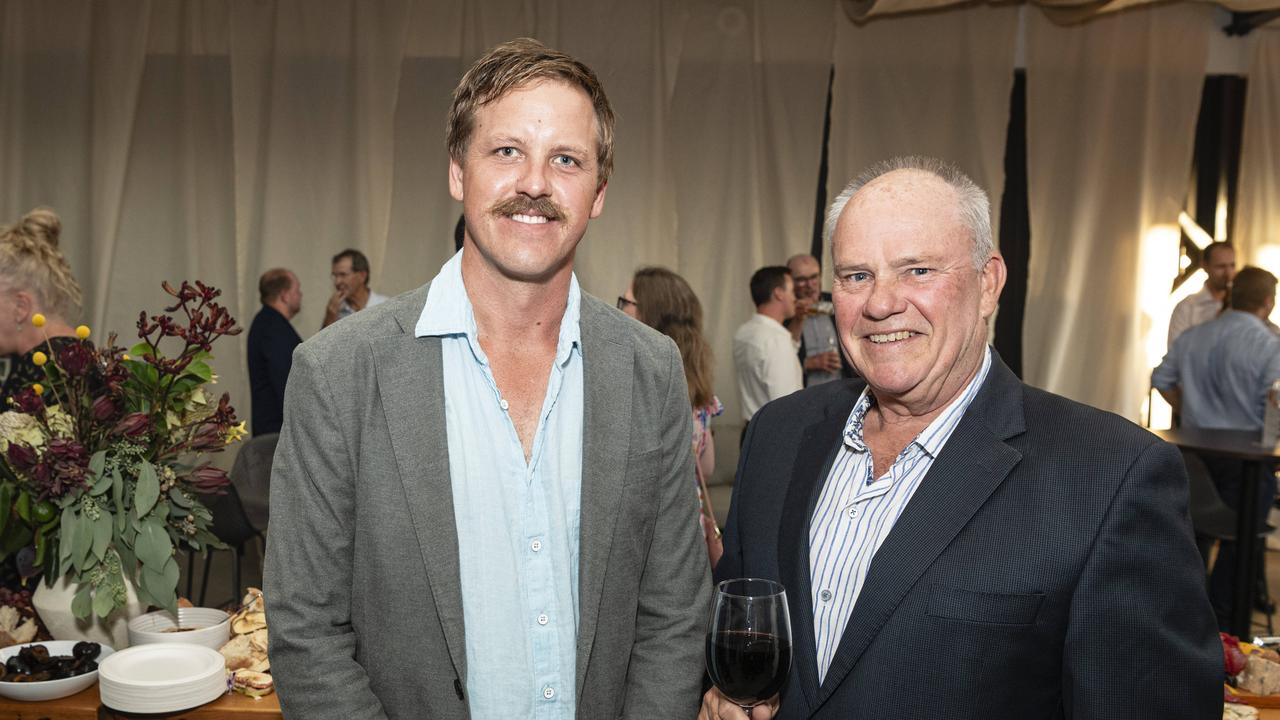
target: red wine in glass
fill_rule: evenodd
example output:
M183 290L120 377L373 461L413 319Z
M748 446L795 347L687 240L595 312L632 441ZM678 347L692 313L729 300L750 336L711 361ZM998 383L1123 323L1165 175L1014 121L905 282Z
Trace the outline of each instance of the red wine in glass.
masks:
M780 584L767 580L748 578L721 582L717 588L706 646L706 661L709 677L724 696L750 713L750 708L775 696L782 688L788 676L791 660L791 632L785 591Z

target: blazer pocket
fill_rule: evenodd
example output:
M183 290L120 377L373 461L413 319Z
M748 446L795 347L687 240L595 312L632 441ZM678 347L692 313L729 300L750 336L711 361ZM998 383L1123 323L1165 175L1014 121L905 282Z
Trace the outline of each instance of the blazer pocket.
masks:
M935 617L977 623L1004 625L1028 625L1034 623L1044 598L1044 593L1017 594L989 592L958 588L935 583L931 588L926 614Z
M624 485L633 486L639 485L651 489L656 485L662 453L661 447L629 455L627 458Z

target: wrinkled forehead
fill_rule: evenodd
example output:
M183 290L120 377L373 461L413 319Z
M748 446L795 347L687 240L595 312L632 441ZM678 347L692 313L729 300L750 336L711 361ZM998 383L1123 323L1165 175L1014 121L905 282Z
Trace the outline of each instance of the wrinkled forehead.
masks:
M839 252L842 246L867 240L882 241L891 243L929 246L951 244L944 242L958 237L967 240L969 233L963 221L957 192L944 181L931 173L915 170L897 170L873 180L851 197L837 224L832 238L833 250Z

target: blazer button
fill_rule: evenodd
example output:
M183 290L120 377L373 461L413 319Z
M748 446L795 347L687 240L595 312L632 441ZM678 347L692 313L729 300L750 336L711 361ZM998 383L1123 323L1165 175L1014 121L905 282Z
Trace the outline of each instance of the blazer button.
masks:
M455 678L453 685L457 696L460 701L465 700L464 695L463 688L461 682L459 678Z

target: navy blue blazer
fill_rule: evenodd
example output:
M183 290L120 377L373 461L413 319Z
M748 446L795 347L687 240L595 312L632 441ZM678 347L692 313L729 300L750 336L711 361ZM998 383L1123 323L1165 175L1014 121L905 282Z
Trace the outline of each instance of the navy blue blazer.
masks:
M851 408L865 385L860 379L819 385L769 403L752 419L741 456L716 579L749 576L778 580L786 586L791 613L795 657L778 716L781 720L907 718L935 720L1005 718L1220 718L1223 659L1187 512L1187 477L1176 449L1122 418L1025 385L996 356L987 379L875 557L825 680L819 685L812 620L808 533L811 514Z
M282 426L285 389L292 362L294 348L301 343L301 339L287 318L274 308L264 305L256 315L250 327L247 340L247 361L250 380L251 398L251 431L253 436L280 432Z

